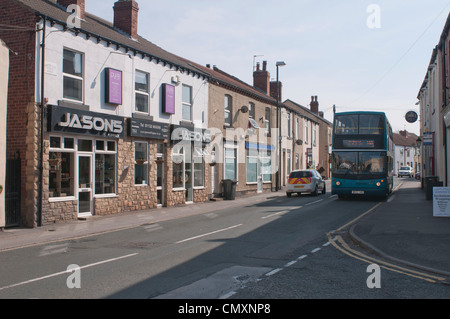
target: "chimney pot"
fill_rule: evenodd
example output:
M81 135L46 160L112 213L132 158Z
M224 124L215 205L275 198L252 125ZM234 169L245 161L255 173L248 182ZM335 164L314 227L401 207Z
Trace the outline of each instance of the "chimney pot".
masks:
M263 61L263 71L266 71L267 67L267 61Z

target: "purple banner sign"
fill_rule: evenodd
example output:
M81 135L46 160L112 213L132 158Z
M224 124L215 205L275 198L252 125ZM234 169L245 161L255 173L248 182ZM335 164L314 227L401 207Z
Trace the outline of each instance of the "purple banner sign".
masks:
M105 93L106 103L120 105L122 104L122 71L117 70L109 68L105 68L105 78L106 82L105 87L106 91Z
M171 114L175 114L175 87L171 85L167 84L163 84L162 89L162 106L163 110L161 110L165 113Z

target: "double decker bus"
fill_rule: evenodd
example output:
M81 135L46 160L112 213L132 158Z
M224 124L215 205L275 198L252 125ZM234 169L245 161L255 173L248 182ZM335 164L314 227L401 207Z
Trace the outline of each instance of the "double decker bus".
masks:
M332 150L332 194L336 194L341 198L351 195L387 196L392 192L393 186L393 135L392 128L384 112L341 112L334 115Z

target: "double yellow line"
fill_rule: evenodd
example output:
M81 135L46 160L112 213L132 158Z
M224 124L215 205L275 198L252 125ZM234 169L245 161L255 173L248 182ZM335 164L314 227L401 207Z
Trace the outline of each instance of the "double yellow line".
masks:
M424 280L433 283L444 282L448 278L438 276L397 265L375 258L356 250L351 248L344 239L339 233L360 219L372 212L384 203L380 202L358 217L354 219L348 223L342 226L335 231L326 233L327 238L330 243L337 249L343 253L351 257L370 264L374 264L374 263L387 270L403 274L412 277Z

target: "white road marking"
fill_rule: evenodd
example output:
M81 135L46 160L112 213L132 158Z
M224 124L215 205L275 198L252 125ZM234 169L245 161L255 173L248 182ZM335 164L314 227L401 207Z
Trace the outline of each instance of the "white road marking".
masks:
M192 237L182 240L176 242L175 244L179 244L182 243L196 239L214 234L225 231L242 226L244 224L239 224L230 227L218 230L200 235Z
M266 219L277 216L288 213L289 212L291 211L285 210L283 211L282 211L275 213L265 216L261 217L261 219ZM302 208L302 206L301 206L297 208Z
M66 244L52 245L44 247L42 251L39 253L39 257L46 256L54 254L63 253L67 252L69 248L69 244L67 242Z
M156 224L152 224L144 226L144 229L148 232L150 232L162 229L164 228L159 224L157 222Z
M324 200L322 199L316 201L306 204L304 205L307 206L320 202Z
M3 290L8 289L19 286L28 284L46 279L70 273L71 272L66 270L60 272L40 277L32 279L18 283L9 285L8 286L0 287L0 291ZM138 255L138 253L133 253L135 254L131 254L119 257L106 260L98 262L83 266L80 267L80 270L83 269L96 266L107 263L112 262L131 257Z
M212 219L216 218L217 216L218 218L218 214L214 213L208 213L204 215L207 216L205 217Z
M316 248L312 250L311 253L315 253L321 250L321 248Z
M267 276L271 276L277 273L282 270L282 268L279 268L275 269L265 274Z
M294 260L289 262L283 267L289 267L298 262L296 261L298 260Z

